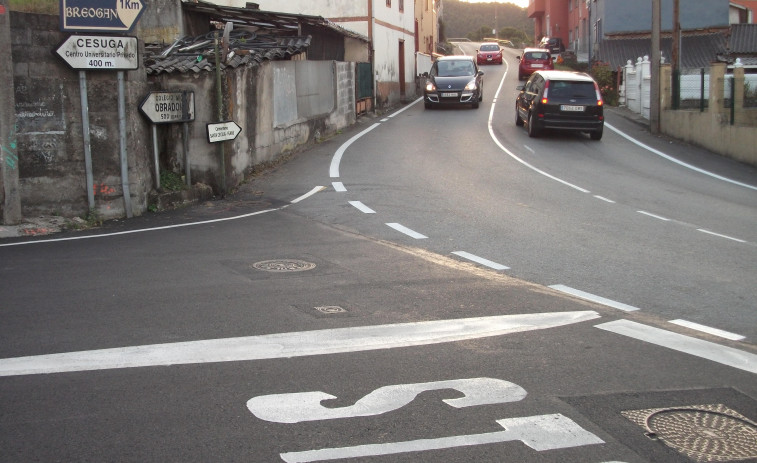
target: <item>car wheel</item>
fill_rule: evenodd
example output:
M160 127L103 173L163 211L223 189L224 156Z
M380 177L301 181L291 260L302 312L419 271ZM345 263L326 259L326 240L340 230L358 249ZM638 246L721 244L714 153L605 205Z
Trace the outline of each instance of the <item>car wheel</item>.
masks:
M478 109L479 107L479 102L477 101L473 103L472 106L473 109Z
M425 109L432 109L432 104L428 102L425 102L424 105Z
M521 81L525 80L522 74L519 74L518 76L518 80Z
M535 118L533 114L534 113L529 113L528 120L528 133L529 137L533 138L538 137L539 133L539 132L535 125Z
M518 106L516 102L515 111L515 125L520 127L521 126L525 125L524 124L523 120L522 120L519 115Z
M598 130L590 132L590 136L592 140L601 140L601 139L603 135L603 128L598 129Z

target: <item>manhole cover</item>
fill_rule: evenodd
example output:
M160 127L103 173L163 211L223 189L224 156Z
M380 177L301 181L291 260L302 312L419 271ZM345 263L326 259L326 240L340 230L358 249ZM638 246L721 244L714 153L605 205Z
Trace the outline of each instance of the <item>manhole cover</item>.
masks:
M631 410L621 412L623 416L645 429L649 437L660 440L665 444L697 462L721 462L740 461L757 458L757 424L722 404L713 404L641 410Z
M315 268L316 264L300 260L290 259L278 259L274 260L270 260L257 262L252 265L255 269L271 272L297 272L310 270Z
M339 306L318 306L320 307L315 307L316 310L324 314L334 314L345 313L348 311L347 310Z

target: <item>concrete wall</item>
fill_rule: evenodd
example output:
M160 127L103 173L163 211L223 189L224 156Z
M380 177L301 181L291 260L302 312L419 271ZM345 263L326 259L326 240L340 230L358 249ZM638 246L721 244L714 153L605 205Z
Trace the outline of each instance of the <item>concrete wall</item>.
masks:
M208 142L206 127L208 123L218 122L214 73L161 74L156 78L154 90L189 90L195 92L195 121L189 124L189 155L191 181L209 184L216 192L230 190L243 181L254 166L274 160L280 155L331 135L355 122L355 86L354 63L323 61L267 61L255 67L228 69L222 74L224 101L223 106L224 120L232 120L243 129L234 141L224 142L226 186L222 184L222 178L219 144ZM185 167L182 146L182 124L159 127L160 162L177 172L185 172ZM314 75L321 84L314 89L311 79Z
M11 12L11 39L16 117L17 121L19 186L23 216L50 214L81 217L89 212L84 156L79 71L73 70L59 57L52 53L69 34L59 33L59 16ZM119 135L117 77L116 71L86 71L91 139L95 203L95 212L104 218L124 217L125 213L119 155ZM147 89L144 71L125 71L126 114L130 201L133 215L139 215L147 209L147 196L152 184L148 145L150 136L137 108Z
M753 165L757 165L757 132L754 125L756 109L744 110L740 103L743 99L743 90L744 72L743 68L736 68L734 72L737 92L741 89L741 95L736 94L736 114L749 113L741 116L742 120L736 119L739 124L730 125L730 108L724 108L724 87L723 83L726 67L724 63L712 64L710 72L709 108L703 112L696 110L669 110L671 100L670 85L664 85L661 92L663 99L660 120L661 132L684 141L699 145L719 154ZM661 82L670 82L671 69L669 65L662 65L661 70Z

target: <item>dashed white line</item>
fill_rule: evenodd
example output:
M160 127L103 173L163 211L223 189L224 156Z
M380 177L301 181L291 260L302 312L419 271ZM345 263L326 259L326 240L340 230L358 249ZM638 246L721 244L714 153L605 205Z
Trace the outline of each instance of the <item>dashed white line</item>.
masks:
M428 237L404 226L398 223L386 223L386 225L396 230L413 238L418 239L427 239Z
M612 200L602 196L598 195L594 195L594 197L605 202L612 203L612 204L616 203L616 202Z
M644 215L660 220L665 221L670 221L670 219L654 214L642 210L638 210L637 212Z
M535 152L532 148L527 145L524 145L524 148L533 154L535 154Z
M727 339L738 341L745 339L745 336L740 335L719 329L684 320L680 319L670 320L669 322L677 325L685 327L702 332L710 334Z
M360 201L349 201L349 205L350 204L359 210L364 213L370 214L374 214L376 212L364 204Z
M757 355L725 346L638 323L626 320L618 320L595 326L600 329L633 338L638 340L713 361L752 373L757 373Z
M507 270L510 268L503 265L489 260L475 255L464 251L456 251L451 254L457 255L464 258L496 270Z
M345 186L344 186L342 182L332 182L332 185L335 191L338 192L346 192L347 190Z
M697 231L708 234L714 236L730 240L741 243L746 243L746 241L744 240L733 237L726 235L721 234L706 230L707 229L697 229Z
M312 189L312 190L305 194L291 201L292 204L295 204L325 189L327 187L321 186L317 186Z
M563 285L551 285L549 287L558 291L578 297L582 299L601 304L609 307L628 312L640 310L639 308L635 307L599 296L576 289Z

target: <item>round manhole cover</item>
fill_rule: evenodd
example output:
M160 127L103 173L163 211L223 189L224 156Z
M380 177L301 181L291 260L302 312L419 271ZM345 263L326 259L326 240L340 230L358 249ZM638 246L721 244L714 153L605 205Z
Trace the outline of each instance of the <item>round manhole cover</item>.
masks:
M292 259L278 259L274 260L270 260L257 262L253 264L253 268L260 270L271 272L300 272L315 269L316 264L300 260Z
M661 441L697 462L724 462L750 460L757 458L757 424L723 405L704 405L700 406L681 407L623 412L628 418L643 426L649 431L649 435Z

